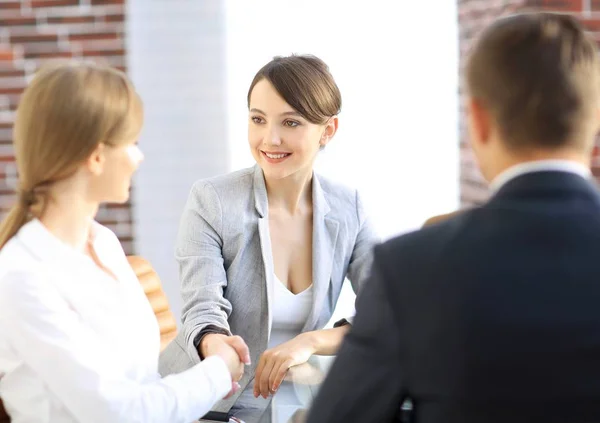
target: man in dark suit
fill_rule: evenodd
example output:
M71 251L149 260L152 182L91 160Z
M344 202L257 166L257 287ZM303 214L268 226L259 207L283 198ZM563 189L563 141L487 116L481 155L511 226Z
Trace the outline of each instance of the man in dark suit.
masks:
M501 19L485 30L472 52L466 70L470 139L483 175L491 183L492 197L486 204L416 232L401 236L376 247L371 278L359 294L355 321L310 412L309 423L414 421L420 423L600 422L600 196L589 174L590 158L599 123L599 65L595 44L572 17L555 14L526 14Z

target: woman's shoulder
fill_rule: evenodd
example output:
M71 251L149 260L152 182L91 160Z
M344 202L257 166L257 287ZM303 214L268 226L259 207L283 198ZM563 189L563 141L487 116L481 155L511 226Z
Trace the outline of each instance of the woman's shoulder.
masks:
M198 180L193 184L192 193L200 197L216 195L220 200L231 198L235 199L245 194L249 195L252 189L255 169L251 167L224 174Z
M250 186L252 183L255 170L254 167L250 167L227 173L214 176L207 178L200 179L194 184L199 184L201 185L208 184L212 185L216 188L226 188L232 186L246 183Z
M319 183L325 197L329 203L339 203L340 205L344 205L356 207L358 199L358 190L354 187L336 180L330 178L320 174L316 174Z
M26 247L21 243L17 237L12 237L0 251L0 296L7 298L12 298L15 293L22 289L30 289L31 286L35 286L43 277L46 272L44 263L36 259Z
M23 272L27 273L36 272L39 267L39 262L32 253L21 241L17 236L13 236L4 246L0 251L0 279L9 273L19 273Z
M353 227L358 229L362 228L365 222L369 220L369 213L362 200L359 192L356 188L320 175L317 176L323 195L329 207L333 217L340 221L346 222Z

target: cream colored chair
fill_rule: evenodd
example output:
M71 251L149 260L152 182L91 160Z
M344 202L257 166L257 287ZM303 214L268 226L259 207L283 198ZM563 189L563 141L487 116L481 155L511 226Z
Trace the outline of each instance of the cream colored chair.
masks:
M177 336L177 328L176 321L170 307L165 293L158 275L149 262L140 256L128 256L128 261L136 274L151 305L156 316L159 325L161 337L161 351Z

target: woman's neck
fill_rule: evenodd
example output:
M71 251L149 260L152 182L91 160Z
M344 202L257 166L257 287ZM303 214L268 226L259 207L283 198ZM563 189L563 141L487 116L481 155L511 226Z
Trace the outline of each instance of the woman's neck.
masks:
M90 233L94 219L98 209L98 204L92 204L86 201L79 195L64 193L52 195L49 199L43 214L39 219L44 226L54 235L62 241L75 249L83 253L87 253L87 245L90 238Z
M278 210L287 212L291 215L295 215L301 213L312 210L312 185L313 175L312 169L303 174L297 173L281 179L271 180L265 177L265 181L266 185L270 210Z

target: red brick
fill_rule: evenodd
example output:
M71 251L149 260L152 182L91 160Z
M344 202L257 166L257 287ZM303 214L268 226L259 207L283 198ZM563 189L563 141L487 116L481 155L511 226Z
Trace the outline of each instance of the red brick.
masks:
M115 40L119 38L119 34L112 32L103 32L99 33L90 33L72 34L68 36L70 41L93 40Z
M10 37L10 43L18 43L43 42L58 42L58 34L42 34L36 33L38 34L24 35L15 35Z
M28 52L26 51L24 55L25 59L44 58L48 59L53 58L70 58L73 56L71 51L32 51Z
M18 104L19 104L20 100L21 97L25 88L26 84L24 84L21 89L13 89L12 92L7 95L11 110L15 105L15 109Z
M18 1L9 1L5 2L4 1L0 2L0 10L13 9L20 9L21 7L21 3Z
M87 50L83 51L83 56L86 57L109 56L124 56L126 50L122 49L104 49L102 50Z
M125 18L124 15L120 14L116 14L118 15L109 15L105 16L105 21L108 22L124 22Z
M3 81L0 78L0 95L19 94L23 91L23 90L25 86L24 80L22 85L12 86L2 86Z
M600 19L581 19L581 22L587 31L595 32L599 32L600 30Z
M37 21L35 17L24 17L20 16L10 17L4 17L0 16L0 28L10 27L17 26L23 26L36 25Z
M530 8L534 8L546 11L565 12L583 12L583 0L529 0L526 5Z
M34 8L54 7L61 6L75 6L79 4L79 0L33 0L30 5Z
M94 16L64 16L54 17L47 17L47 23L52 24L67 24L88 23L94 23L96 19Z
M14 55L12 49L13 48L4 48L0 47L0 61L11 61L14 59Z
M26 73L22 70L17 69L13 68L6 68L0 67L0 78L5 77L24 77Z
M600 11L600 0L591 0L591 10L595 12L596 12Z

